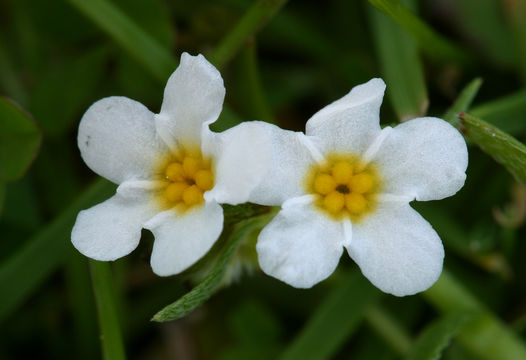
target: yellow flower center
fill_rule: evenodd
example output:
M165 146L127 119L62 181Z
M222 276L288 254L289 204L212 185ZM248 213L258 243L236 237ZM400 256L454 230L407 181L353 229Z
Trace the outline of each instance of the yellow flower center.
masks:
M326 159L325 163L321 165L317 164L312 167L309 171L306 178L306 185L308 193L316 195L315 205L331 217L338 219L348 218L355 222L359 220L369 213L374 210L376 203L376 194L378 194L380 185L380 180L374 166L371 164L364 165L357 156L331 154Z
M203 194L214 187L214 177L211 162L202 156L201 151L180 151L175 155L171 155L164 159L160 167L159 177L166 182L159 197L162 207L166 209L171 208L182 211L203 203L204 199Z

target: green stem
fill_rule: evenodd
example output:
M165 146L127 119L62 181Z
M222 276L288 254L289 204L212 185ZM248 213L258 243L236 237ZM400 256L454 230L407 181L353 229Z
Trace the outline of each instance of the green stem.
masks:
M370 325L372 329L386 341L396 353L402 356L407 355L411 349L412 343L410 335L389 313L383 310L378 306L371 306L365 311L364 316L365 321Z
M247 41L245 46L242 51L241 56L243 79L244 84L248 87L247 99L252 110L251 116L255 116L256 119L271 123L275 123L272 113L267 101L261 81L257 57L257 47L254 39L250 41Z
M518 336L499 319L492 313L455 279L453 275L444 269L440 278L435 285L422 294L427 301L444 314L466 311L476 314L462 329L458 336L459 340L466 349L481 359L488 359L515 360L526 359L526 346Z
M115 296L112 281L112 276L109 262L102 262L90 260L90 267L92 278L92 284L97 308L101 338L101 343L103 358L107 360L114 360L125 359L125 355L120 326L117 315L117 311L115 303Z
M256 33L288 0L257 0L241 18L231 31L223 38L209 57L209 60L219 69L223 67L235 54L241 47L245 41Z

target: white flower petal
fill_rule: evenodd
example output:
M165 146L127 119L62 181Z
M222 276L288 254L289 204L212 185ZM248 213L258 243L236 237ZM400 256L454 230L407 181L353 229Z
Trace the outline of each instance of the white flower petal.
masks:
M157 275L166 276L177 274L183 271L195 263L206 254L218 238L223 228L223 211L221 206L214 202L206 202L203 206L199 206L179 216L174 209L162 212L147 222L144 227L152 231L155 238L151 258L151 265L153 270Z
M157 135L153 119L153 114L144 106L138 102L124 97L108 97L95 102L86 112L80 122L77 141L82 157L87 165L96 173L118 184L130 179L147 179L160 156L168 150Z
M309 288L331 275L337 266L343 250L344 235L342 224L329 218L313 206L312 202L305 202L302 197L301 201L291 199L283 204L283 208L277 215L262 231L259 236L256 248L261 269L267 274L283 281L292 286L299 288ZM292 202L289 207L288 202Z
M380 131L379 118L379 113L385 89L385 84L382 79L376 78L364 84L354 87L347 95L327 106L312 116L308 121L306 125L306 134L316 136L322 140L323 148L323 152L326 153L331 151L349 153L360 154L364 152Z
M214 149L209 151L216 154L216 186L205 195L221 203L227 203L234 204L248 201L264 205L280 205L287 199L304 193L304 186L303 182L309 165L313 162L308 149L297 139L304 134L283 130L271 124L257 121L251 121L239 125L222 133L214 134L216 138Z
M411 295L426 290L438 279L442 270L444 251L440 238L428 222L424 219L406 203L392 202L380 203L375 213L357 223L353 224L353 235L351 244L346 247L350 256L359 266L362 272L372 283L383 291L398 296Z
M203 127L217 120L222 108L225 92L222 78L218 70L201 55L192 56L184 52L181 57L180 65L170 77L166 86L160 116L156 117L156 121L163 124L158 124L158 128L168 132L180 143L195 146L201 144L201 132Z
M157 209L145 196L137 196L127 197L117 194L101 203L79 213L72 231L71 237L74 247L85 256L98 260L105 261L115 260L128 254L136 248L139 243L141 235L142 224L156 213Z
M466 144L461 134L452 126L442 119L427 117L408 121L393 128L380 147L372 161L378 165L383 182L382 192L400 195L408 195L421 201L441 199L453 195L463 186L466 176L465 172L468 164L468 156Z

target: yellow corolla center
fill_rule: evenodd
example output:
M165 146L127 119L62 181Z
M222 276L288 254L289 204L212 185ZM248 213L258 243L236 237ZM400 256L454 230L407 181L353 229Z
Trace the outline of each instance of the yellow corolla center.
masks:
M308 192L316 196L316 206L332 217L339 219L346 217L354 221L358 221L364 216L374 210L376 203L376 194L378 193L380 185L380 180L373 164L362 164L358 157L349 155L340 155L332 154L326 158L326 162L321 165L316 165L311 168L307 175L306 185Z
M184 210L204 202L203 193L213 188L214 184L214 177L211 162L207 159L203 158L200 151L185 152L180 150L176 155L170 155L161 163L159 176L166 182L160 197L163 208L175 208L179 210Z

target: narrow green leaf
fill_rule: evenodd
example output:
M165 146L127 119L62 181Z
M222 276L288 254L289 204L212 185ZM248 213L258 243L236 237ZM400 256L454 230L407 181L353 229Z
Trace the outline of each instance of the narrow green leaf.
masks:
M373 6L394 20L412 36L422 50L432 59L445 62L468 63L468 57L463 49L453 44L437 33L434 30L421 20L412 12L395 0L368 0Z
M30 108L33 114L38 121L46 137L57 137L64 134L78 124L77 118L90 103L95 99L91 98L97 86L103 79L107 56L106 49L98 47L87 52L77 56L72 60L57 65L45 72L37 78L34 91L31 95L31 104Z
M255 34L260 28L266 24L279 9L285 5L288 0L257 0L241 18L231 31L222 39L210 56L209 59L216 67L221 68L228 62L241 47L245 41Z
M453 104L447 111L444 116L444 120L445 120L455 127L459 126L458 118L457 115L461 112L469 111L468 110L471 104L478 92L483 82L481 78L475 78L464 88L457 98Z
M41 143L41 134L39 129L29 114L15 104L6 98L0 97L0 181L4 182L14 180L22 176L26 171L36 156L39 147Z
M380 292L360 273L355 271L344 276L340 285L333 289L316 311L289 347L285 351L279 359L294 360L311 360L331 358L345 341L356 331L364 315L366 308L376 302L380 297Z
M70 233L78 212L108 198L115 190L115 186L107 181L102 179L96 182L77 198L75 202L44 228L24 243L17 252L0 264L0 294L2 294L2 301L0 301L0 322L7 315L14 311L58 266L64 259L69 251L73 250L70 240Z
M519 182L526 184L526 146L511 136L488 123L467 113L461 113L459 116L461 129L467 137L506 168Z
M266 98L264 89L261 81L257 56L257 48L255 38L251 41L247 41L241 53L241 68L243 83L247 90L246 103L247 101L247 108L252 109L251 117L260 120L270 123L275 123L273 115Z
M94 294L96 302L100 331L100 336L103 358L107 360L116 360L125 359L124 347L118 318L111 270L110 263L90 260L90 267Z
M147 34L132 21L128 16L112 3L106 0L92 0L88 1L80 0L67 0L74 6L103 30L121 47L152 73L159 81L165 82L177 66L177 62L173 57L158 41Z
M411 348L412 341L410 335L394 317L378 305L374 306L370 306L365 313L365 319L367 323L377 334L381 336L383 340L391 346L391 348L401 355L406 355Z
M165 307L153 316L152 321L164 322L177 319L185 316L202 304L214 293L221 283L233 256L240 243L249 235L255 231L259 230L270 221L274 214L272 213L255 217L244 221L236 225L220 254L216 264L202 282L189 292L173 303Z
M444 314L463 312L473 313L474 315L460 331L458 338L462 345L479 359L488 360L519 360L526 359L526 346L519 336L512 331L493 314L486 309L484 305L458 282L452 274L445 269L438 281L429 289L422 294L434 307Z
M474 116L484 119L502 130L512 135L522 134L526 132L526 91L520 91L474 107L470 112Z
M410 360L436 360L441 358L442 353L449 344L451 340L459 331L464 324L469 320L471 315L465 312L458 313L452 313L445 316L427 326L424 330L418 337L407 359Z
M412 38L390 18L370 7L369 15L371 19L375 43L381 66L383 76L387 84L387 94L400 121L403 121L425 115L429 102L424 79L423 68L419 56L417 46ZM402 3L412 10L416 9L416 0L403 0Z
M516 64L522 77L523 83L526 83L526 17L523 15L526 14L526 0L509 0L502 3L504 11L507 16L508 21L515 44L515 48L517 49L517 60Z

